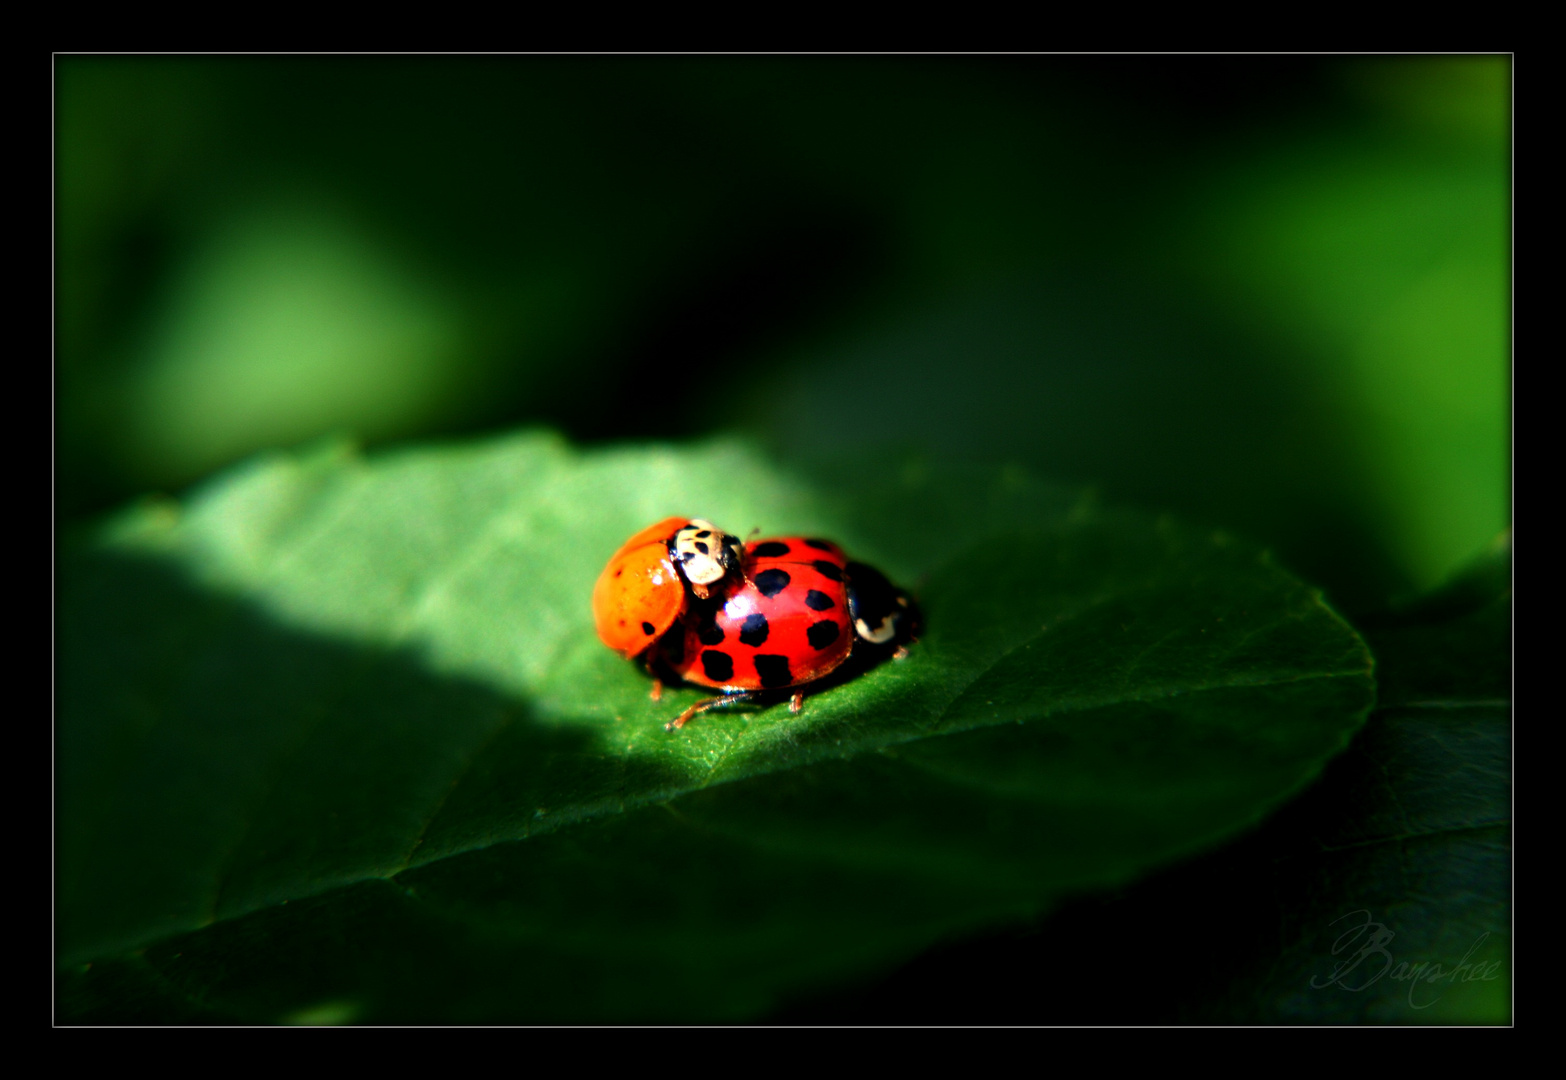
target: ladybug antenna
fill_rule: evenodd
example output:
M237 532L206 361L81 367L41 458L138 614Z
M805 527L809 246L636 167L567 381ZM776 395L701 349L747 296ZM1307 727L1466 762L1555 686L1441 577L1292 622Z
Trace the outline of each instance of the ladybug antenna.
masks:
M745 538L745 541L748 543L750 539L756 536L761 531L759 526L752 528Z

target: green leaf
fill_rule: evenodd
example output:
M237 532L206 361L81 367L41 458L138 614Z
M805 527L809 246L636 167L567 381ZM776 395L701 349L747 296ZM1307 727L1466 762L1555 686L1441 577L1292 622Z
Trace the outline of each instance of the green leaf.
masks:
M1382 702L1352 744L1310 789L1243 840L1112 894L1079 901L1022 929L938 949L875 983L791 1008L776 1019L799 1023L1200 1023L1334 1024L1507 1023L1511 1018L1510 544L1508 537L1450 584L1409 607L1367 620Z
M1237 952L1226 992L1196 1009L1208 1018L1275 1023L1509 1023L1511 1016L1511 560L1509 535L1443 588L1406 608L1363 620L1377 662L1380 702L1365 728L1308 795L1290 806L1249 846L1251 859L1265 851L1274 902L1255 906L1266 929L1249 952Z
M1511 1016L1511 547L1509 534L1448 585L1405 609L1364 621L1378 663L1379 707L1348 753L1333 763L1317 789L1280 817L1279 830L1278 875L1303 902L1291 914L1292 942L1257 969L1251 1016L1270 1021L1354 1023L1509 1023Z
M65 1020L323 1022L718 1020L756 1016L783 1000L894 964L943 937L1048 910L1073 891L1125 882L1248 828L1310 781L1362 723L1374 693L1364 643L1307 588L1247 545L1137 515L1102 512L1014 475L952 477L915 465L861 488L822 489L731 443L578 453L548 434L415 450L364 461L342 447L261 459L213 482L182 505L150 503L124 513L64 561L60 609L56 916L60 1014ZM737 532L828 534L916 590L928 628L908 656L812 694L797 717L785 706L712 712L672 735L661 725L699 695L684 688L651 702L646 675L596 642L587 598L603 561L635 529L670 513L702 514Z

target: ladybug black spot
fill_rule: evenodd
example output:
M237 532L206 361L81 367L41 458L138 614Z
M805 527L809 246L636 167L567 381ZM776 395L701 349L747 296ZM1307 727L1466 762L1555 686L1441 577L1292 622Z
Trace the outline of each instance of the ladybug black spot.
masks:
M714 646L722 643L725 639L725 634L722 628L709 616L706 622L699 626L697 630L698 639L704 646Z
M819 550L826 551L830 551L834 548L830 542L818 539L808 539L804 541L807 546Z
M823 620L817 622L807 629L807 638L812 647L818 650L824 649L836 641L840 633L838 624L830 620Z
M835 607L835 603L831 597L826 594L812 588L807 593L805 600L806 606L815 611L826 611Z
M817 560L812 564L817 571L830 580L839 582L843 580L842 569L832 562L824 560Z
M726 682L732 680L734 670L732 658L728 654L718 651L709 649L702 652L701 661L705 673L708 678L716 682Z
M705 538L712 534L708 530L701 530L694 535L699 539Z
M744 619L739 637L742 643L749 646L757 647L764 643L769 633L769 624L764 614L754 613Z
M755 666L763 688L785 687L792 684L793 677L789 667L789 662L787 656L760 654L755 657Z
M704 555L709 554L709 548L707 544L698 540L693 543L700 553Z
M786 555L790 549L787 544L776 541L769 541L758 544L753 550L753 556L760 558L774 558Z
M788 572L775 568L762 571L754 577L753 582L762 595L769 598L776 595L789 585L791 578Z
M655 627L650 622L642 621L641 627L645 635L652 635L655 631Z

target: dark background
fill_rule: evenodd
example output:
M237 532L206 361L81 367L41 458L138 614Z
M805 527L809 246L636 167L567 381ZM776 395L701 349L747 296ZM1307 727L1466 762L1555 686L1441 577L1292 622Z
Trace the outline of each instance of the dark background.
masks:
M345 432L372 446L544 424L584 443L744 433L792 465L909 454L1009 466L1258 539L1352 612L1431 586L1482 548L1509 522L1509 61L1503 57L1046 57L59 58L56 68L56 517L68 526L149 491L172 491L257 450Z

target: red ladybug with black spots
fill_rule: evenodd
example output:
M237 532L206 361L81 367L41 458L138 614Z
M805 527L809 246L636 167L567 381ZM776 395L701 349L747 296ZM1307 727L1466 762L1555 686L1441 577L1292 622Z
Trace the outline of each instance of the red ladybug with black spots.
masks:
M838 671L852 655L872 662L886 652L901 657L919 630L919 615L912 601L872 567L849 560L837 544L815 538L787 537L747 543L739 572L724 579L706 598L691 598L674 625L660 640L660 660L684 681L724 691L724 695L697 703L666 726L676 730L701 711L792 688L791 712L800 711L804 687Z

